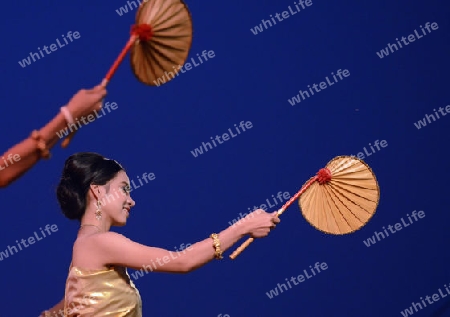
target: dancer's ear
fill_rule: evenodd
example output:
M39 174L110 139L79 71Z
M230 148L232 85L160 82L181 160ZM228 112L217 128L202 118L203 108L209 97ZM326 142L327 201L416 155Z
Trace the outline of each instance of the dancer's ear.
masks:
M99 198L101 195L102 190L103 190L99 185L95 185L91 184L90 187L90 191L93 196L96 199L94 200L99 200Z

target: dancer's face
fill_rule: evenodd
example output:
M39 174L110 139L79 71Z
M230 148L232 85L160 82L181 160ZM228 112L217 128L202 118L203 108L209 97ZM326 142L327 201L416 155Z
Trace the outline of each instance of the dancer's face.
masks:
M101 207L103 213L105 213L111 220L111 226L124 226L130 214L130 209L135 205L135 201L131 198L130 193L130 181L127 175L124 171L120 171L106 186L106 190L110 189L101 200L103 204Z

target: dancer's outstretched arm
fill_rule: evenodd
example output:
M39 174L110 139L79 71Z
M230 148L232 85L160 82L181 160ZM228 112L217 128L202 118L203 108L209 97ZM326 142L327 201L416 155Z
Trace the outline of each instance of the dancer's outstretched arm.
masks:
M211 238L207 238L190 246L188 249L181 252L174 252L159 248L151 247L134 242L120 234L113 232L105 232L107 233L97 234L92 236L89 241L90 252L104 265L113 264L139 270L143 268L158 272L185 273L191 272L211 261L215 258L216 250L213 244L214 240ZM246 235L250 235L255 238L261 238L267 236L272 228L280 221L276 212L272 213L268 213L261 209L253 212L237 223L218 233L218 239L220 242L220 251L224 252Z
M138 270L143 268L147 270L158 272L183 273L188 273L206 264L215 258L216 250L212 238L207 238L179 252L174 252L159 248L151 247L134 242L120 234L113 232L107 232L93 235L89 239L89 250L99 263L103 262L104 265L118 265ZM245 217L235 224L222 231L217 235L220 242L220 251L224 252L246 235L250 235L254 238L262 238L268 235L271 229L275 227L280 221L276 212L268 213L261 209L258 209ZM40 317L55 316L59 316L60 310L64 311L64 299L52 308L42 313Z
M74 122L79 118L93 113L101 108L101 100L106 96L106 90L101 85L89 90L80 90L69 102L66 106L67 112L60 112L49 122L35 134L30 133L30 136L14 146L4 153L0 158L0 188L6 187L19 178L35 165L41 157L45 157L45 155L60 139L57 133L68 127L68 120L65 115L71 116ZM39 147L39 140L41 143L41 150Z

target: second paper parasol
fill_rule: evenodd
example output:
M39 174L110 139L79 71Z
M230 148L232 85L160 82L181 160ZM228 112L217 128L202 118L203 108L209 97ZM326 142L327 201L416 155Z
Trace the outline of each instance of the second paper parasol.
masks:
M136 14L135 23L132 27L130 37L128 41L102 81L101 85L105 87L109 82L129 51L132 71L138 80L142 83L151 86L156 86L155 82L157 78L164 76L164 73L170 71L178 73L179 69L173 67L184 65L191 47L193 30L192 23L192 18L187 6L183 0L146 0L141 3ZM77 131L73 131L62 143L63 148L67 147ZM165 84L171 80L169 77Z

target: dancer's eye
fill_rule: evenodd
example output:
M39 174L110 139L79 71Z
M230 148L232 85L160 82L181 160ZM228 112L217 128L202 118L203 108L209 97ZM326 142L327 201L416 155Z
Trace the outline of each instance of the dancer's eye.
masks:
M127 194L131 191L129 186L126 186L122 187L122 190L125 191L123 192Z

